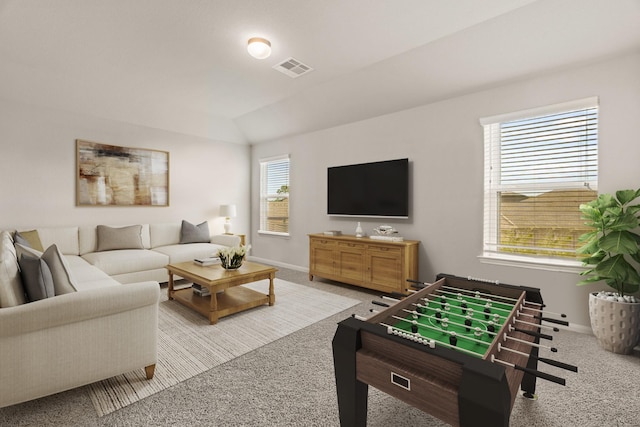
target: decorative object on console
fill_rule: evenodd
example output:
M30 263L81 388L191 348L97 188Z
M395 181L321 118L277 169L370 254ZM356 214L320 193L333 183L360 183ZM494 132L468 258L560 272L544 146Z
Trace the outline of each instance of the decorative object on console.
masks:
M220 205L220 216L225 217L225 222L224 226L225 234L231 234L231 225L230 218L236 217L236 205L232 204L228 205Z
M364 235L363 229L362 229L360 221L359 223L358 221L357 226L355 232L356 237L363 237Z
M247 252L250 248L250 244L246 246L240 246L225 248L218 251L217 255L220 259L223 268L230 270L237 269L241 267Z
M106 205L127 206L141 205L146 206L169 206L169 153L164 151L122 147L80 140L76 140L77 150L77 196L76 205L81 206L102 206Z
M593 230L580 236L580 241L586 243L576 252L584 256L583 265L590 268L580 274L589 277L577 284L582 285L603 281L616 292L594 292L589 295L589 308L592 330L602 348L615 353L630 354L640 341L640 302L630 294L637 292L640 286L640 275L638 271L640 267L640 235L633 231L640 225L638 216L640 205L631 205L640 195L640 190L619 190L614 194L600 194L597 199L580 206L582 217Z
M342 235L342 232L339 230L327 230L323 232L324 235L333 236L338 236Z
M370 236L373 240L383 240L396 242L400 242L404 240L403 237L394 235L398 233L393 227L386 225L381 225L373 230L378 234Z

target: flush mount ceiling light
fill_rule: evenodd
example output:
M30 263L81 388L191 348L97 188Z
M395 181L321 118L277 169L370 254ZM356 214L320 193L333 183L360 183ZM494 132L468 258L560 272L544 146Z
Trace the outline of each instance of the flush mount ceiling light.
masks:
M250 55L257 59L264 59L270 56L271 52L271 43L266 39L258 37L254 37L249 39L247 48Z

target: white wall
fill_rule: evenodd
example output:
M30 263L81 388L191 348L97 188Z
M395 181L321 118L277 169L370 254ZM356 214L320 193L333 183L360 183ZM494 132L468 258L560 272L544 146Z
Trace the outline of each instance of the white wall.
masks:
M224 219L218 216L219 204L236 203L239 216L233 220L233 232L249 233L250 148L245 145L218 142L140 126L83 115L25 105L0 99L0 158L2 162L0 169L0 230L34 226L84 225L100 224L121 225L161 222L179 222L183 219L196 223L209 219L211 232L222 233ZM76 138L114 145L162 150L170 152L170 207L76 207Z
M601 286L577 287L578 274L483 264L478 260L482 247L483 185L483 133L478 120L483 117L593 96L600 98L600 192L610 192L622 188L640 188L640 143L637 139L640 128L640 53L560 71L389 115L258 145L252 147L252 200L257 201L259 193L259 158L287 153L291 154L291 174L290 239L258 235L259 205L252 203L252 240L254 256L308 269L308 234L336 228L352 235L359 220L368 233L382 221L361 219L339 219L326 216L326 168L331 166L408 157L411 163L412 206L409 220L383 221L398 229L405 238L421 240L420 257L420 280L431 281L440 272L496 279L503 282L540 288L549 310L566 312L578 329L588 329L587 293Z

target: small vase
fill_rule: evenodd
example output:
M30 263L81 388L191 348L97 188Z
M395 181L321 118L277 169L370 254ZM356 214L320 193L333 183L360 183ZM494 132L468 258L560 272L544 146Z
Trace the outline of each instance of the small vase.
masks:
M229 270L233 270L237 269L241 267L243 262L243 258L241 257L233 257L230 259L226 258L228 257L220 256L220 258L221 264L223 268Z
M355 232L355 236L358 237L363 237L364 235L362 227L360 222L358 222L357 225Z

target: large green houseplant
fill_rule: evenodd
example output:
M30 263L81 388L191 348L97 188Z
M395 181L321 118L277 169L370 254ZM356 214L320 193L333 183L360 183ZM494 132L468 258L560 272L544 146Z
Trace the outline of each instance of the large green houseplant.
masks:
M640 235L637 231L639 226L640 204L632 204L640 195L640 190L618 190L615 195L603 194L589 203L580 205L580 210L587 225L593 230L579 237L583 245L576 252L583 257L583 265L589 268L580 274L588 277L577 284L582 285L603 281L615 292L590 293L589 306L592 328L601 345L606 349L618 353L630 353L640 339L640 302L632 294L638 291L640 284ZM628 326L627 330L619 329Z

